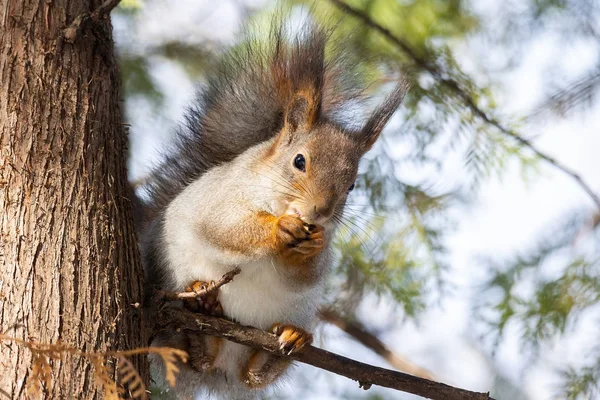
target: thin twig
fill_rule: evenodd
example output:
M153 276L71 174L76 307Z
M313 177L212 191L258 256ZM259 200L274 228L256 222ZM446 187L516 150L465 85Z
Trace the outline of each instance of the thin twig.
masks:
M158 299L162 299L170 301L174 301L183 299L198 298L202 298L213 292L217 290L222 286L232 281L234 277L240 273L241 269L237 266L236 268L228 272L221 277L219 281L215 282L215 284L210 286L204 289L199 291L183 292L173 292L161 290L157 290Z
M367 389L372 385L377 385L414 394L436 400L493 400L488 393L473 392L395 371L377 367L350 359L312 346L306 346L299 352L289 356L295 360L341 375L359 382L360 387ZM178 308L162 308L156 319L160 325L159 328L167 329L173 327L192 333L206 334L224 338L230 341L268 352L276 355L283 356L280 350L277 336L255 328L238 324L227 320L201 314Z
M437 380L435 376L429 371L407 360L391 350L375 335L367 330L363 325L358 322L347 320L332 310L328 309L320 309L320 319L337 327L349 335L354 339L380 356L384 359L394 368L412 375L431 380Z
M64 37L67 42L73 43L84 26L90 21L99 21L106 16L119 4L121 0L107 0L98 7L98 8L91 13L85 12L77 16L63 31Z
M380 25L376 22L368 15L362 11L349 5L341 0L330 0L333 4L346 13L355 17L361 20L368 26L380 33L392 42L410 58L420 68L427 71L438 81L454 92L471 110L476 115L488 124L494 127L504 134L511 137L523 146L528 148L536 155L575 180L578 184L591 198L598 208L600 208L600 198L584 180L578 173L560 162L553 157L537 149L532 142L502 124L496 119L488 114L475 104L474 100L460 84L456 80L443 76L445 75L438 66L419 56L408 43L399 38L388 29Z

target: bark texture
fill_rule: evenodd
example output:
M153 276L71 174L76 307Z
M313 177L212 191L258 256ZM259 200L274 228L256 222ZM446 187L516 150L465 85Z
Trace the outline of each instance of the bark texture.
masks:
M119 82L115 63L110 20L106 17L93 20L85 18L72 43L64 39L64 29L79 16L96 11L103 1L41 0L0 0L0 332L15 337L49 343L67 343L85 351L97 351L143 347L141 314L132 304L141 301L141 271L128 199L125 164L126 138L121 120ZM91 369L85 360L67 356L52 362L52 382L45 390L45 397L53 399L102 398ZM0 398L26 398L31 356L27 350L15 344L0 343ZM145 377L145 365L138 366Z

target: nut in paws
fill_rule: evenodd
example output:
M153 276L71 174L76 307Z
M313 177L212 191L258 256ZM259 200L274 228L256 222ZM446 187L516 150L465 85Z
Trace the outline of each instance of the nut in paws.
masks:
M303 221L296 215L283 215L278 219L276 229L276 238L280 251L285 258L296 257L302 259L309 258L316 255L323 249L324 243L324 230L322 226L313 224L309 224Z

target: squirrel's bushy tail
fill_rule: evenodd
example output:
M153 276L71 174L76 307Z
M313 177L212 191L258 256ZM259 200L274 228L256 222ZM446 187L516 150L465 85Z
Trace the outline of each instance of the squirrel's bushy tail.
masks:
M178 129L173 151L155 169L147 186L150 193L152 214L159 212L190 183L212 167L230 161L249 148L274 136L283 125L283 112L297 93L303 93L305 100L314 102L321 118L333 119L340 107L350 101L360 98L362 94L353 80L343 52L331 51L332 57L325 57L330 31L307 21L297 33L290 33L281 20L272 24L268 39L262 40L257 36L250 37L243 43L224 54L207 74L208 80L200 90L186 114L184 123Z

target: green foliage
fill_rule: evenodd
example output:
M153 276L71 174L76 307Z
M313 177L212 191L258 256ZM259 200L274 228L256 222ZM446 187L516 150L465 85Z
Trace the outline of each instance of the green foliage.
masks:
M119 7L122 7L123 9L130 10L135 10L140 9L143 5L143 4L142 0L121 0L120 4L119 2Z
M500 263L496 260L487 260L492 275L485 285L481 299L494 299L485 302L481 310L486 311L493 310L492 318L488 319L489 326L500 337L511 322L521 327L523 343L536 349L542 343L552 340L555 336L564 334L567 328L582 312L600 302L600 260L597 256L597 250L565 258L565 252L570 250L573 241L585 226L579 212L541 238L538 244L521 255ZM532 284L533 288L522 288L522 282ZM549 277L546 271L550 265L554 272Z
M340 254L337 272L344 277L346 284L346 290L360 291L359 300L367 291L380 295L388 294L397 301L407 315L413 317L424 308L422 292L423 279L419 274L419 268L410 257L402 243L401 239L385 241L377 250L377 254L370 248L365 248L365 236L369 236L368 232L361 234L362 228L352 228L360 223L350 222L338 237L336 245L339 249Z
M408 317L416 317L426 306L426 298L440 293L444 283L442 276L446 266L446 249L443 235L449 231L444 223L449 217L445 215L448 209L460 199L455 193L435 194L424 186L406 184L394 176L396 163L388 157L377 157L365 160L364 172L359 175L355 192L349 197L345 213L348 217L342 220L345 230L339 235L336 245L340 252L338 272L347 283L343 289L356 292L349 297L362 299L366 293L392 296Z
M201 78L203 73L210 64L210 60L214 57L214 53L206 49L180 42L167 42L154 49L154 54L160 55L170 60L174 60L181 64L189 75L197 79Z
M564 384L560 394L561 397L569 400L586 399L592 399L600 397L600 351L597 350L594 358L594 362L588 365L579 368L569 367L561 371L561 377Z
M120 55L119 60L122 80L126 97L142 96L156 104L160 103L164 95L157 88L150 74L150 64L147 56L136 55L124 53Z

